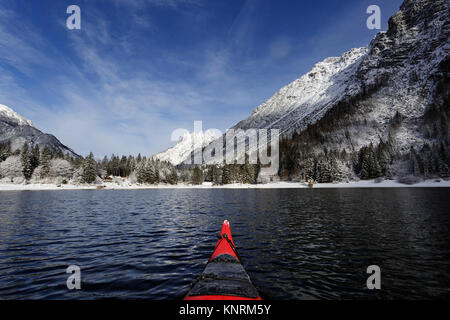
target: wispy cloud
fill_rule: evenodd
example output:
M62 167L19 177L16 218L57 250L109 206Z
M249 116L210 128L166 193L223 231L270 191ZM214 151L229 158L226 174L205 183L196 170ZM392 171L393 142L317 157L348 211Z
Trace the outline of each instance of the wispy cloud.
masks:
M0 11L0 54L3 64L7 64L11 67L26 75L30 76L34 67L41 65L51 65L52 62L39 48L45 44L44 38L38 33L34 29L30 24L25 21L18 23L20 20L14 11L6 9Z
M257 27L259 23L258 18L258 10L262 4L262 0L245 0L238 14L235 18L232 24L229 29L228 34L228 39L231 45L242 50L249 50L252 46L253 38L253 33Z

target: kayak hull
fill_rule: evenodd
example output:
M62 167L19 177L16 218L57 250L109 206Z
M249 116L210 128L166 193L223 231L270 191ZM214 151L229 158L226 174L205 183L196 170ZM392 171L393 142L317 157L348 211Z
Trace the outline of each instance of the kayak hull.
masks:
M239 258L236 249L231 233L230 226L228 221L224 221L219 239L211 256L203 272L197 280L193 283L189 292L183 300L262 300L258 292L252 283Z

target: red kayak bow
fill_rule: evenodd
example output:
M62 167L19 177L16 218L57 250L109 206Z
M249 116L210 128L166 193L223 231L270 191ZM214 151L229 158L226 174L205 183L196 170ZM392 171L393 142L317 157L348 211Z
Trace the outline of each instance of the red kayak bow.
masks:
M226 219L223 223L221 232L213 253L200 277L193 283L190 290L183 300L261 300L257 290L252 283L249 277L241 263L237 253L232 237L229 223Z

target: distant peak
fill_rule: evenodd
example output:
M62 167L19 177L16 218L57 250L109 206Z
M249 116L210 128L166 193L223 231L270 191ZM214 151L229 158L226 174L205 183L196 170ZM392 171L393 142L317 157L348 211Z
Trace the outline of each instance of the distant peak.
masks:
M0 117L4 117L17 123L20 125L26 125L33 126L33 123L29 120L21 116L12 109L7 106L0 104Z

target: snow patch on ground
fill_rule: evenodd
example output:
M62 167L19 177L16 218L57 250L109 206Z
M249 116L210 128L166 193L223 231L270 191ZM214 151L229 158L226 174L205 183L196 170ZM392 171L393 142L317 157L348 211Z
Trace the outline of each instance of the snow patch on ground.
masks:
M189 185L185 184L171 185L162 184L158 185L143 185L127 183L110 183L108 182L101 185L79 185L33 184L10 184L4 183L0 184L0 191L17 191L50 190L111 190L156 189L296 189L309 188L306 183L282 182L252 185L246 184L234 184L218 186L214 186L210 183L206 182L202 185ZM411 185L403 184L393 180L385 180L381 182L376 182L375 180L357 181L342 183L331 183L315 184L313 189L330 188L389 188L424 187L441 187L450 188L450 180L446 181L437 179L439 180L427 180Z

